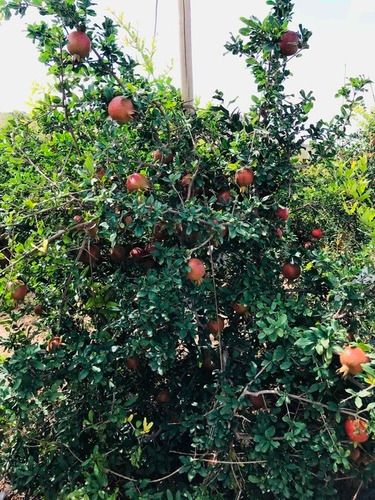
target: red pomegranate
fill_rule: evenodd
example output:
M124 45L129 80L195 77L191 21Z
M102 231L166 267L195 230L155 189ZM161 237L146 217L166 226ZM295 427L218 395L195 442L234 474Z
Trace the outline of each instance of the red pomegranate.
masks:
M191 182L192 176L191 174L186 174L181 178L180 182L181 186L186 189L188 188Z
M164 389L163 389L157 394L156 399L156 401L160 404L164 404L169 402L170 400L170 395L168 390Z
M128 190L130 192L142 190L147 190L150 186L148 178L142 174L138 173L135 173L128 176L126 182L126 187Z
M369 436L367 432L367 422L361 419L357 418L347 418L344 423L344 428L346 433L348 437L352 442L356 442L361 443L368 441Z
M42 315L43 311L43 306L40 304L36 304L38 305L35 305L34 309L34 313L37 315Z
M252 169L248 168L242 168L235 173L235 181L238 186L243 190L244 189L252 184L253 184L254 178L254 173Z
M21 282L19 282L15 287L12 292L12 298L13 298L15 302L22 302L29 291L27 285Z
M362 364L368 363L369 359L363 350L359 347L355 347L347 346L340 354L340 362L342 366L337 372L341 374L344 378L349 374L355 375L362 372Z
M140 362L138 357L128 357L126 361L126 366L129 370L136 371L138 370Z
M75 221L78 225L79 224L83 222L83 217L80 215L76 215L73 217L74 223Z
M290 263L285 263L282 267L282 271L281 269L282 274L286 279L291 280L293 280L298 279L301 273L301 270L298 264Z
M67 49L70 54L78 61L82 58L84 58L88 56L90 52L91 48L91 41L87 34L82 31L72 31L68 36L68 40Z
M127 253L126 248L122 245L116 245L111 249L110 256L111 260L115 263L119 263L123 262L126 258L127 257Z
M199 259L195 258L191 258L188 262L188 267L189 265L190 270L187 274L187 278L192 281L198 284L200 284L202 281L206 271L204 263Z
M158 161L162 163L167 164L171 163L173 161L174 157L173 153L164 153L158 149L159 150L155 150L152 154L154 161Z
M130 252L129 256L132 258L137 259L141 258L144 254L144 250L140 247L134 247Z
M108 106L108 113L111 118L117 122L121 124L131 121L134 117L135 111L133 104L131 100L123 96L115 96L110 102Z
M287 220L289 216L289 212L288 208L280 207L276 210L276 217L277 217L282 220L286 221Z
M207 326L208 331L213 335L217 335L222 332L225 326L224 320L220 316L216 319L212 319L208 321L206 326Z
M222 205L224 205L228 204L231 200L232 199L231 194L229 191L221 191L217 196L217 202Z
M298 51L300 39L299 34L296 32L288 30L281 37L279 43L280 51L283 56L289 56L293 55Z
M275 235L276 237L281 239L283 237L283 233L284 233L283 229L278 227L278 228L275 229Z
M311 234L314 238L318 239L322 238L324 233L323 233L322 229L318 228L311 230Z
M246 396L249 401L251 402L252 406L256 409L267 409L267 405L264 396L261 394L257 396L248 394Z

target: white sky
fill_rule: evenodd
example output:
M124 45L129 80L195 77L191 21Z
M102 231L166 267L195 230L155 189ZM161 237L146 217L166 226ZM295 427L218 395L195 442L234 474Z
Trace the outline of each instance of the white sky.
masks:
M290 66L294 75L287 87L289 92L297 92L301 89L314 91L317 101L311 115L312 119L329 118L337 111L340 103L334 97L335 92L344 82L344 77L363 75L375 80L375 59L373 55L375 44L375 0L295 0L295 17L289 28L297 29L300 22L314 33L310 41L310 50L304 52L304 57L292 60ZM216 89L223 90L226 102L238 97L236 104L245 111L250 103L250 96L255 90L249 70L245 68L244 60L229 54L225 55L224 43L229 39L229 32L236 33L242 25L238 17L254 15L263 18L269 9L264 0L191 0L192 12L194 83L195 95L201 98L202 104L208 101ZM44 84L46 71L43 65L39 63L37 50L25 34L25 21L30 20L29 14L22 21L17 18L2 22L0 26L0 39L2 74L0 80L0 111L26 110L33 82ZM157 53L155 61L158 72L162 72L173 61L171 73L175 83L179 86L178 7L178 0L159 0L157 35ZM106 14L108 8L124 13L126 18L149 42L153 34L154 24L155 0L97 0L97 11ZM368 105L373 108L375 104L371 91L367 98Z

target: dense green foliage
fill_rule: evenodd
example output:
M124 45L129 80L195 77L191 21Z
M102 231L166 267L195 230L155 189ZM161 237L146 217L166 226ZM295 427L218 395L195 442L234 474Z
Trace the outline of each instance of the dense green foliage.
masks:
M278 40L291 21L293 4L288 0L271 0L271 14L264 20L244 19L245 28L226 45L231 52L245 56L260 90L247 114L229 113L219 92L209 107L186 114L179 92L164 78L149 80L137 74L135 61L124 55L116 40L117 28L108 17L98 25L90 0L65 1L48 0L35 2L1 2L3 14L25 13L30 4L37 6L45 21L28 27L28 35L39 45L41 59L55 78L55 90L39 102L30 116L17 116L1 131L0 156L2 270L0 276L4 320L10 333L2 344L13 353L1 364L1 465L15 488L41 499L112 499L337 498L339 489L366 488L374 476L375 405L372 401L375 373L373 362L365 364L363 373L343 379L337 374L338 354L350 341L360 345L372 359L374 322L374 277L372 267L373 229L371 214L363 221L363 210L373 210L365 152L359 145L353 165L344 154L347 125L367 83L355 78L339 92L347 101L331 123L307 123L314 97L301 91L297 99L284 93L284 80L289 76L288 59L281 55ZM369 440L360 445L361 460L355 462L348 457L353 448L343 429L344 419L358 415L368 422ZM65 47L68 31L83 24L93 43L90 57L74 62ZM107 105L116 94L131 98L137 113L134 119L120 126L107 116ZM150 190L129 193L125 185L126 177L138 171L150 179ZM201 258L207 270L201 284L187 279L189 257ZM255 171L254 185L240 191L234 173L244 166ZM280 272L284 262L298 263L302 277L288 282ZM18 279L30 289L24 301L15 302L11 296ZM224 317L226 327L216 335L210 334L206 323ZM299 159L302 146L311 142L311 166ZM291 216L286 223L275 216L279 206L290 207ZM174 156L171 162L154 159L155 149ZM305 49L312 33L301 27L301 44ZM228 203L221 203L216 196L223 191L231 193ZM313 228L323 228L323 239L311 238ZM246 305L248 314L238 314L232 304ZM37 322L24 321L40 305ZM62 344L53 349L52 337L62 338ZM188 188L180 182L188 174L192 175ZM120 244L124 256L112 255ZM134 248L147 249L139 257ZM274 231L283 228L281 239Z

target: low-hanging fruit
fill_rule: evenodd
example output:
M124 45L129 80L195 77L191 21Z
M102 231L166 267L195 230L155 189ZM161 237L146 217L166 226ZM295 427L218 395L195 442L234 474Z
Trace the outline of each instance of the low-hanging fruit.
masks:
M225 326L224 320L220 316L216 319L212 319L207 322L207 328L210 333L215 336L216 335L220 334L223 330Z
M73 218L74 222L78 224L81 224L83 222L83 218L82 215L75 215Z
M68 36L67 51L73 56L74 60L80 61L79 60L88 56L90 52L91 48L91 41L87 34L82 31L77 30L71 32Z
M235 173L235 181L238 186L239 186L241 191L245 191L247 187L253 184L254 180L254 173L252 169L248 168L242 168Z
M221 191L217 196L217 202L222 205L227 205L232 199L231 193L228 191Z
M247 394L246 396L247 398L251 403L254 408L259 410L260 409L267 409L267 404L265 399L263 395L261 394L257 395Z
M108 106L108 113L111 118L120 124L126 123L132 120L134 116L135 110L133 104L131 100L123 96L115 96L110 102Z
M138 357L128 357L126 361L126 366L129 370L136 371L138 370L140 362Z
M344 378L350 374L355 375L362 372L362 364L369 362L369 359L363 350L359 347L355 347L347 346L340 354L340 360L341 368L337 370L337 373L341 374Z
M301 270L299 265L294 263L290 263L288 262L283 265L281 270L282 274L286 279L291 280L295 280L299 278L301 274Z
M34 314L39 315L39 316L42 315L43 311L43 306L41 304L37 304L36 306L35 304L34 310Z
M188 262L188 267L189 265L190 270L186 275L189 280L198 284L200 284L202 281L206 271L204 263L199 259L195 258L191 258Z
M369 437L367 430L367 422L359 418L347 418L344 423L344 428L347 436L352 442L361 443L366 442Z
M279 207L276 211L276 217L284 221L288 220L289 215L289 211L288 208L283 207Z
M138 173L133 173L127 177L126 184L126 188L127 188L129 192L140 191L149 189L150 186L148 178L142 174Z
M323 229L318 228L311 230L311 234L314 238L318 239L322 238L324 234L322 230Z
M186 174L181 178L180 182L181 186L185 189L187 189L188 188L190 184L192 179L192 175L190 174Z
M160 404L164 404L169 402L170 400L170 395L168 390L164 389L160 391L159 392L156 396L156 401Z
M21 282L14 287L14 288L12 292L12 298L13 298L15 302L22 302L29 291L27 285Z
M169 152L170 153L163 153L160 149L153 151L152 156L154 161L158 161L158 162L166 164L170 164L173 161L174 157L173 153Z
M275 230L275 236L280 239L283 237L283 233L284 233L282 228L277 227Z
M290 30L287 30L281 37L279 41L279 45L280 51L283 56L290 56L295 54L298 50L300 41L300 37L298 33Z

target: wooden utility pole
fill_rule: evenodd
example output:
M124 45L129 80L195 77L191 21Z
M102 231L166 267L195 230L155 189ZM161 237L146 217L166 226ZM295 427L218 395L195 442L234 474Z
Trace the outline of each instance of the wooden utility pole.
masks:
M186 110L193 111L193 101L194 97L193 90L193 78L192 55L191 21L191 4L190 0L178 0L179 4L180 34L180 56L181 78L181 82L182 98L184 103L184 107Z

